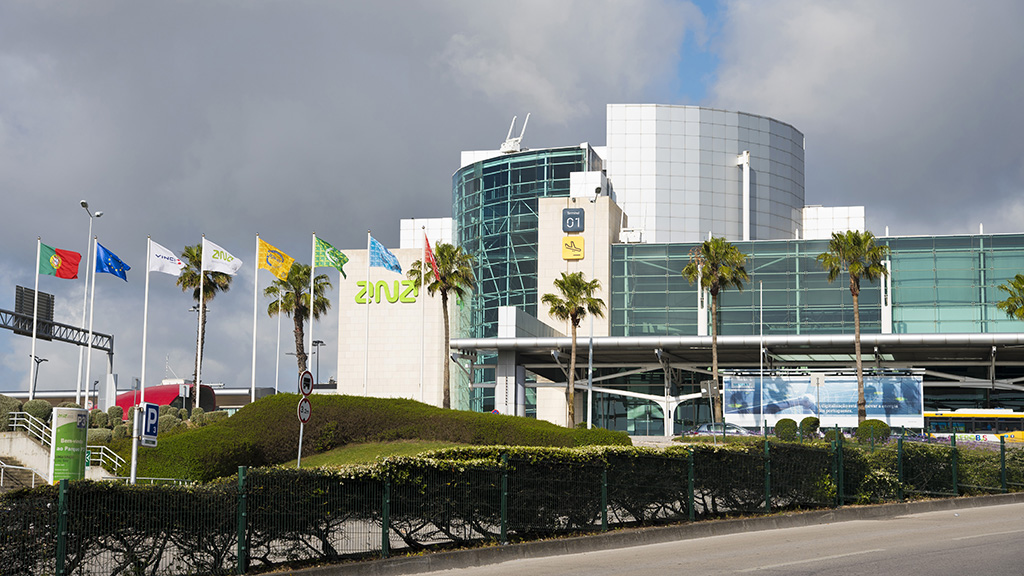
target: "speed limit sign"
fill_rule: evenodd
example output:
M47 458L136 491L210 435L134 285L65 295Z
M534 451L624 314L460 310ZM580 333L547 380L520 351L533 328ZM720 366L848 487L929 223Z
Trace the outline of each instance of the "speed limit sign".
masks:
M311 394L313 390L313 377L310 371L306 370L300 374L299 381L299 390L303 396L307 396Z
M298 403L297 412L298 417L301 423L304 424L308 422L310 418L311 414L311 405L309 400L307 397L303 397Z

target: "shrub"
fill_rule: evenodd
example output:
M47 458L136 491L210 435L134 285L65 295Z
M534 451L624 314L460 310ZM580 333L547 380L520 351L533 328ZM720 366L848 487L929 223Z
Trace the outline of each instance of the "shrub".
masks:
M222 422L228 419L229 415L227 411L213 411L215 412L206 413L204 416L207 424L214 424Z
M90 428L88 431L87 440L87 444L106 444L110 442L112 438L112 431L106 428Z
M179 408L178 410L177 408L177 417L181 420L188 420L189 418L189 413L187 409L183 408ZM172 412L173 414L173 409Z
M80 405L74 402L69 401L65 401L58 404L57 407L64 408L82 408Z
M190 420L195 426L203 426L207 424L204 411L201 407L197 407L193 409Z
M90 413L90 428L108 428L109 418L107 413L97 409L93 409Z
M124 411L122 407L118 406L112 406L107 409L108 421L108 427L112 427L119 423L123 421L124 417Z
M776 423L775 428L775 435L780 439L786 441L795 441L797 438L797 425L796 421L790 418L783 418Z
M130 438L130 430L128 425L122 423L115 426L112 431L112 439L117 440L121 439Z
M835 442L837 438L837 428L827 428L824 432L824 437L826 441L831 442Z
M4 395L0 395L0 431L4 431L8 430L10 423L9 413L13 412L18 412L22 410L22 403L17 399Z
M820 421L817 417L809 416L802 419L799 426L802 438L808 439L811 438L817 438L819 434Z
M182 421L175 415L168 414L158 417L158 434L164 434L172 431L177 427L182 425Z
M159 406L159 416L161 417L167 415L172 409L173 408L169 405L163 405ZM176 409L173 410L175 410L174 414L177 415Z
M29 400L23 404L23 411L28 413L34 417L46 422L48 422L51 416L53 408L49 402L39 399Z
M891 431L890 426L881 420L873 419L867 419L858 426L856 433L857 442L863 444L871 443L872 441L879 442L885 441L889 438Z

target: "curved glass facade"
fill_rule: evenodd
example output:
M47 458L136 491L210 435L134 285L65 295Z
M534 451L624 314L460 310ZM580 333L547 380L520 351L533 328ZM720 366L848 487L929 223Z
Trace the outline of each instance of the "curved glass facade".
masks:
M453 175L453 218L457 244L474 257L477 285L471 296L468 327L463 336L476 338L497 337L497 309L502 306L515 306L537 317L538 199L544 197L568 197L570 192L570 173L589 170L588 164L597 162L587 147L565 147L502 155L465 166Z

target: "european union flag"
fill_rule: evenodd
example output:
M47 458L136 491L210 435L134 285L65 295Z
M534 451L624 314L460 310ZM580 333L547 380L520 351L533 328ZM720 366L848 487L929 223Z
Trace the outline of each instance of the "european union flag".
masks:
M107 273L112 274L126 281L126 272L131 268L126 264L113 253L106 249L101 244L97 243L97 250L96 273Z

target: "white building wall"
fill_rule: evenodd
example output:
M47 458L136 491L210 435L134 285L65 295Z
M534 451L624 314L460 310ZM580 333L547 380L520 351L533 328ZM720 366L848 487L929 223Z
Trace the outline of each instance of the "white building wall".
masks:
M339 283L338 306L339 316L338 345L338 394L396 398L407 398L438 406L442 404L442 381L443 361L449 357L443 346L443 319L439 295L417 294L404 274L414 261L422 259L422 249L401 249L391 250L402 264L403 275L381 268L369 268L370 282L376 287L378 282L385 281L393 303L383 294L368 304L357 303L367 279L367 250L346 250L345 254L351 259L346 266L348 277ZM364 381L364 366L368 366L368 376ZM452 366L453 380L458 367ZM399 289L397 297L395 293L396 281Z
M865 230L865 206L830 207L814 206L808 206L803 209L803 226L802 239L830 239L833 232L860 231Z

